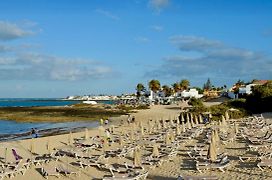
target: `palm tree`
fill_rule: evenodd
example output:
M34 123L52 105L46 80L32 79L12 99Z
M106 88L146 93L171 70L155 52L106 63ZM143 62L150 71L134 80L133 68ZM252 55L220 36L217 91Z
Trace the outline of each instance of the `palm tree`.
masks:
M182 90L187 90L189 88L190 84L189 80L185 79L183 79L182 81L181 79L180 86Z
M154 79L150 81L148 85L149 85L149 88L154 92L158 92L156 91L160 90L160 82L158 80L154 80Z
M165 85L163 86L162 87L163 91L166 97L167 97L171 96L173 91L172 88L168 87L170 86Z
M179 92L181 89L181 87L179 83L176 83L172 84L173 89L175 93Z
M235 84L235 86L234 93L237 94L239 93L239 88L244 85L245 85L245 82L244 81L239 79Z
M142 93L145 89L144 85L142 83L138 83L136 87L137 95L138 99L141 95L141 91Z

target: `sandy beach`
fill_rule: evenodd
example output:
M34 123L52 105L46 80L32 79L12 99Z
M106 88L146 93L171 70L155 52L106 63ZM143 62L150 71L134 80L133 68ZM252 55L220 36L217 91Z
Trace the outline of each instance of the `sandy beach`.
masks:
M192 175L196 176L207 175L212 175L216 176L220 179L272 179L272 173L270 169L266 169L262 171L256 166L256 162L252 162L240 163L238 156L246 154L246 148L245 144L241 139L237 139L232 142L222 145L221 149L227 154L232 164L223 172L216 170L207 170L200 174L195 168L195 162L188 156L187 152L191 150L197 142L202 142L204 137L201 134L198 138L192 139L180 144L177 155L172 159L165 161L158 167L152 168L146 165L144 169L149 171L147 179L176 179L180 175ZM11 150L13 148L23 159L32 158L31 149L34 154L47 154L55 149L65 149L70 142L71 135L67 134L60 135L24 140L1 143L0 154L2 161L12 162L15 160ZM45 166L57 166L57 164L61 164L80 173L80 179L84 180L91 179L101 179L106 175L110 175L110 172L106 170L102 170L95 167L79 168L81 167L70 164L77 160L74 158L65 156L60 158L59 161L51 161L47 164L35 165L31 165L24 175L18 174L12 179L17 180L27 180L31 179L40 180L44 179L41 173L41 168ZM163 119L176 119L178 115L181 111L180 106L174 105L170 105L164 106L160 105L156 105L147 110L140 110L136 113L131 114L136 117L135 118L136 123L141 122L146 125L150 119L153 121ZM110 125L116 125L116 132L124 133L129 132L133 126L127 124L127 116L121 116L119 117L115 117L110 120ZM99 136L100 132L98 128L88 129L88 135L91 137ZM68 176L61 175L60 178L50 176L49 179L78 179L79 177L75 175ZM86 132L72 133L72 139L79 139L85 136ZM118 143L114 143L111 147L112 148L116 147ZM115 161L117 159L111 158L109 162ZM98 154L103 154L103 151L97 151ZM50 146L49 151L47 146L50 141ZM120 123L123 123L120 127Z

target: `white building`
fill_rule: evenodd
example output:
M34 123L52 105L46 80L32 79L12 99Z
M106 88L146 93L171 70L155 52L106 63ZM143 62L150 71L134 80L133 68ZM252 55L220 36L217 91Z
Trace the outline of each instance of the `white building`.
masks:
M252 93L251 88L252 87L258 84L249 84L244 87L240 87L239 90L239 94L251 94Z
M191 89L188 91L185 90L180 93L180 96L184 98L192 98L190 97L200 98L204 96L202 94L198 94L198 91L195 89Z

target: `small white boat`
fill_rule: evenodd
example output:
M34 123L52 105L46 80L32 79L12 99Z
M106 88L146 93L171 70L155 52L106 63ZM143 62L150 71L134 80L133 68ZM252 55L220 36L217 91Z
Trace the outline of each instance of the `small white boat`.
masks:
M83 101L84 104L90 104L94 105L98 103L96 101L92 101L86 100L88 101Z

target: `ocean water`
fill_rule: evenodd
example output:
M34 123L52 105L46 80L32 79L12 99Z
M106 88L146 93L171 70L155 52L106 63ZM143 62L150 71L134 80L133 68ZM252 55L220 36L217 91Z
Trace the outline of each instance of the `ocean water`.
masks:
M98 121L82 121L72 122L52 123L45 122L41 123L35 123L23 122L19 122L8 120L0 120L0 133L1 135L14 134L19 134L23 133L30 132L31 128L35 128L38 130L44 130L48 129L57 128L66 130L89 127L95 127L99 125Z
M76 104L81 102L83 101L72 101L57 99L46 99L26 98L9 98L7 99L0 99L0 107L25 107L42 106L62 106Z
M97 121L80 121L74 122L52 123L33 123L19 122L8 120L0 120L0 142L3 141L18 140L31 138L31 133L32 128L36 129L37 132L39 137L45 136L51 134L59 134L66 133L70 131L77 131L81 129L97 127L100 123Z
M33 123L25 122L18 122L10 120L0 120L0 141L13 140L30 138L29 133L31 130L31 128L35 128L39 131L41 136L49 132L49 131L58 134L58 133L69 132L70 130L81 129L85 128L96 127L99 125L98 121L78 121L58 123L53 123L43 122L39 123L37 122ZM0 98L0 107L24 107L47 106L64 106L80 103L83 101L73 101L57 99L29 98L7 98L9 99ZM98 101L98 103L109 104L113 104L115 101Z
M64 100L53 98L0 98L0 107L25 107L44 106L63 106L77 104L82 102L83 101L71 100ZM108 104L112 104L115 102L113 101L97 101L99 103Z

